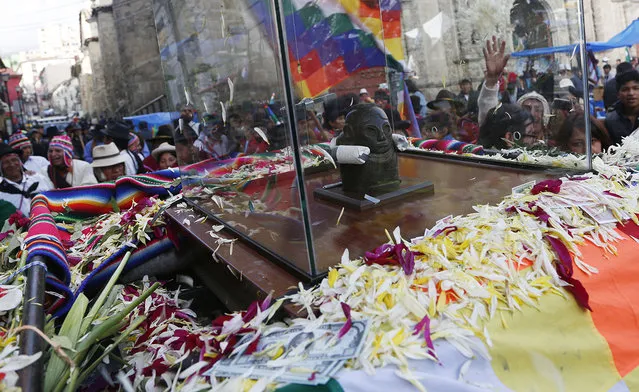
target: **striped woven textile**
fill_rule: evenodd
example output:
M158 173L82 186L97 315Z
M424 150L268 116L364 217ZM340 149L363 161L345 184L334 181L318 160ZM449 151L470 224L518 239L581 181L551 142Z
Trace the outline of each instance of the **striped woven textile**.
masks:
M32 262L37 255L43 257L48 270L45 281L45 290L49 295L47 313L57 316L66 313L72 304L73 295L68 286L70 281L70 272L66 256L66 252L58 236L58 230L44 198L38 196L32 200L31 218L30 225L25 242L25 246L27 253L27 263Z
M74 294L69 287L71 277L68 258L64 246L70 235L63 225L57 226L55 221L75 223L113 211L115 207L122 209L129 209L133 202L145 197L157 195L166 196L179 193L181 189L179 182L179 170L164 170L148 174L120 178L116 182L49 191L35 197L32 201L31 222L25 243L28 263L36 256L43 256L46 261L48 272L46 280L46 288L48 296L47 312L55 317L65 314L73 304ZM77 291L75 296L81 292L95 293L105 284L121 259L129 248L123 247L94 270L85 280ZM162 238L155 238L144 246L137 247L124 270L125 272L172 248L173 244L164 233ZM51 213L56 213L56 220Z
M129 208L134 200L142 197L155 195L166 196L179 193L181 189L178 170L167 169L146 174L122 177L113 182L48 191L38 197L43 197L51 212L64 213L67 217L80 216L94 216L114 211L114 205L119 209Z
M479 145L471 144L455 140L422 139L412 138L408 138L413 147L418 149L440 151L447 153L467 154L467 153L479 155L483 155L484 153L483 146Z
M70 283L70 273L66 256L66 252L59 238L56 224L49 210L45 200L42 196L38 196L32 200L31 219L30 225L25 242L25 247L27 251L27 262L31 262L35 256L42 256L46 258L47 262L48 271L52 273L65 284Z

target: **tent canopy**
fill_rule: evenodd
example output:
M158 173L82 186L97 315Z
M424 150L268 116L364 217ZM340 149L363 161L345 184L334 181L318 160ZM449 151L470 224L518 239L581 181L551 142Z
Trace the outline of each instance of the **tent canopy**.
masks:
M639 42L639 19L636 19L622 31L606 42L586 42L586 49L595 52L603 51L615 48L631 46ZM578 51L578 44L570 44L561 46L531 49L512 53L513 58L514 57L541 56L556 53L572 53Z

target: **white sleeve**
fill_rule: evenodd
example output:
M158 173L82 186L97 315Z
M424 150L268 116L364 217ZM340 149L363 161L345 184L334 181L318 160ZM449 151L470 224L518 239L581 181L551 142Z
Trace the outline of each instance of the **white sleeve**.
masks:
M125 151L127 150L123 150L120 154L124 157L125 161L125 175L129 176L137 174L134 163L132 157Z
M489 110L498 105L498 101L499 83L495 84L492 88L488 87L483 82L478 98L478 122L481 127L484 121Z
M46 177L39 173L37 173L32 176L34 180L34 182L38 182L38 186L36 190L37 193L41 193L53 189L53 185L46 175Z
M83 161L76 161L81 163L78 168L79 182L78 186L84 185L88 185L97 184L98 182L94 174L92 165L87 163ZM74 161L74 165L77 163Z

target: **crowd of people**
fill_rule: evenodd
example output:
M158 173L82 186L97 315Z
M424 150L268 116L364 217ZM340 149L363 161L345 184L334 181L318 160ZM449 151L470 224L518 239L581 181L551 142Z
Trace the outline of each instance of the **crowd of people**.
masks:
M116 180L123 175L133 175L191 164L208 159L224 159L242 154L251 155L285 148L293 142L286 123L276 113L284 112L278 102L247 103L227 109L228 113L199 115L191 105L185 106L176 121L151 128L143 121L136 124L120 120L94 120L90 123L82 121L72 123L63 130L53 127L34 126L30 129L17 132L0 144L0 222L16 209L28 215L31 197L40 192ZM476 91L469 79L460 80L458 94L445 89L438 92L435 99L428 101L412 79L405 80L415 121L400 116L388 85L384 83L372 94L365 88L324 101L318 111L316 105L304 101L297 105L295 115L298 144L303 145L329 142L340 134L345 124L345 117L353 106L359 103L374 103L384 110L395 133L409 134L416 121L423 139L455 140L481 145L488 150L498 150L522 146L532 148L555 148L568 153L584 154L587 146L584 107L578 99L583 93L579 70L560 64L557 79L552 72L519 76L505 69L509 56L505 51L505 42L493 37L484 48L485 77ZM608 111L604 122L590 115L592 153L599 153L629 134L639 126L639 74L636 63L618 62L613 73L610 64L604 64L601 81Z

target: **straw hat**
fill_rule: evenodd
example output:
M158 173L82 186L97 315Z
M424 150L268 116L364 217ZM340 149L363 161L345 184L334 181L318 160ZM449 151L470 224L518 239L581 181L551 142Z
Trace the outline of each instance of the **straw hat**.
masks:
M125 159L120 153L117 147L113 142L108 144L100 145L93 148L93 156L94 160L92 163L92 168L98 168L109 167L121 163L125 163Z
M156 149L152 151L152 155L155 160L158 161L161 155L166 152L171 152L175 153L176 149L175 146L171 145L166 142L161 143Z

